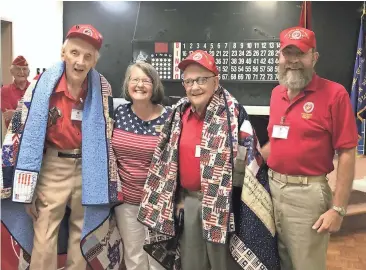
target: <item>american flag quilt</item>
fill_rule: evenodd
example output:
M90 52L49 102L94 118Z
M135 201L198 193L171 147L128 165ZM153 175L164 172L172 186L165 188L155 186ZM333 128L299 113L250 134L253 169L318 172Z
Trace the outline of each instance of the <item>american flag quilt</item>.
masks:
M202 194L202 215L203 239L212 242L230 245L231 254L243 270L276 270L280 269L273 213L273 207L268 182L267 170L259 151L259 144L244 107L239 104L236 100L226 89L219 87L207 108L202 134L200 165ZM184 98L178 102L160 134L158 145L155 151L144 188L142 199L138 216L138 220L155 232L156 245L162 246L162 242L156 234L160 234L165 236L164 240L176 237L176 221L174 217L175 201L177 195L178 157L178 146L181 130L183 113L189 105L188 99ZM176 253L174 269L180 269L179 244Z
M83 200L91 201L90 205L85 205L83 233L80 245L85 258L88 262L89 269L99 270L108 269L123 269L123 242L119 234L115 219L110 209L113 203L122 201L122 189L118 174L116 161L111 144L111 140L114 123L113 116L113 110L112 93L110 85L106 79L96 71L92 69L93 76L91 80L93 95L88 95L92 109L91 115L97 105L100 110L99 119L103 120L102 132L97 136L102 136L102 140L97 142L106 142L104 149L106 163L94 162L93 166L84 167L84 151L83 155L83 175L85 171L95 173L103 165L106 169L104 178L108 180L103 187L109 197L98 205L98 198L91 198L90 193L83 191ZM52 93L52 89L46 88L50 85L55 85L57 81L51 82L47 79L52 73L61 74L64 70L64 63L60 62L43 73L38 80L33 80L22 99L18 104L18 107L11 121L4 140L2 151L2 173L0 177L2 203L1 204L1 221L7 227L15 242L21 247L23 255L19 265L19 269L25 269L29 266L33 237L33 230L32 221L26 213L22 203L15 203L11 195L16 193L16 189L13 185L14 173L16 179L15 184L25 186L35 186L36 179L31 179L27 173L22 174L21 170L14 171L20 151L24 150L25 125L30 122L29 112L33 109L34 115L41 114L34 108L40 106L44 109L47 105L35 99L36 87L42 95L42 90ZM59 253L66 253L67 237L59 237ZM67 215L60 226L60 232L67 232ZM97 134L83 133L83 142L89 141ZM87 154L87 159L91 160L88 164L99 159ZM31 198L34 189L24 197ZM83 187L89 181L83 177ZM43 145L37 145L43 152ZM18 268L16 264L14 269ZM33 162L31 158L28 159Z

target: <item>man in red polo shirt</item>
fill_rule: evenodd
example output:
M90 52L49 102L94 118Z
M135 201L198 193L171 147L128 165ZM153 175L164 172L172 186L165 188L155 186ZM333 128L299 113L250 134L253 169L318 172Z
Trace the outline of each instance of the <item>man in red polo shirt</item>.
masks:
M81 131L83 104L87 93L87 75L90 69L94 67L98 59L98 52L102 43L101 36L97 30L91 26L77 25L70 29L66 37L61 54L66 67L64 73L50 98L49 107L49 114L46 137L46 152L42 166L43 174L38 186L39 192L44 193L47 207L47 201L51 201L51 209L37 204L35 198L32 204L26 206L28 214L33 218L35 234L31 259L30 269L56 269L57 261L54 251L50 252L50 248L55 249L53 242L57 236L57 227L65 212L64 208L67 204L71 208L68 254L66 264L67 269L85 269L86 262L80 251L80 240L83 223L84 210L81 201L81 152L82 136ZM55 174L55 169L60 172Z
M96 129L96 123L101 127L101 131L109 133L107 129L109 121L105 113L108 111L105 100L111 97L109 84L102 75L93 70L98 60L103 38L99 32L92 25L75 25L69 31L61 50L62 61L40 75L34 89L27 91L24 97L23 111L29 108L21 139L22 143L18 145L17 162L14 166L22 166L22 174L17 173L18 167L14 171L13 201L25 204L26 211L33 221L34 238L31 253L30 270L58 270L57 254L60 225L69 207L70 211L68 222L68 237L66 245L67 250L66 269L71 270L85 270L87 263L81 251L81 237L84 226L84 207L82 203L82 185L85 180L85 160L92 156L81 156L81 148L83 144L83 155L86 153L85 141L90 143L94 134L88 133L86 113L94 113L95 123L92 123L92 131ZM36 160L33 167L40 166L39 170L27 171L27 164L19 165L22 156L33 143L40 153L36 158L29 158L28 164ZM7 145L6 154L16 147L11 144L12 140L5 139ZM11 232L13 220L9 219L10 214L4 217ZM11 165L14 159L7 160L7 155L3 160L3 167ZM11 123L13 129L17 129L19 125L14 116ZM38 130L32 130L32 124L39 125L41 133L37 134ZM106 143L106 136L97 143ZM7 138L17 138L12 134L7 134ZM10 170L6 170L6 176L9 177ZM98 104L98 108L92 107L93 103ZM45 138L37 142L37 137ZM34 186L29 183L36 180ZM84 199L91 194L84 194ZM24 224L24 230L29 224ZM19 237L23 235L18 232ZM42 120L42 124L37 123Z
M27 78L28 78L30 70L29 71L28 63L23 56L19 56L14 59L10 68L10 72L14 78L13 84L5 85L1 88L1 110L3 114L5 121L6 128L7 128L18 104L18 102L23 96L30 83Z
M277 232L279 236L279 248L282 269L287 270L326 270L326 256L329 234L338 231L345 215L353 179L355 166L355 148L357 144L357 131L348 93L342 85L320 77L315 73L314 68L319 56L316 50L316 41L314 32L300 27L294 27L282 31L280 35L279 72L279 85L273 89L270 104L270 117L268 126L269 142L262 150L262 154L268 159L271 192L273 197ZM327 182L326 175L334 170L333 161L336 150L338 154L337 184L333 200L331 190Z
M187 97L180 100L176 105L171 116L166 122L161 134L159 143L154 155L145 186L138 219L153 230L165 235L174 235L174 215L178 216L184 210L184 228L181 236L177 231L180 242L181 265L183 270L234 270L243 268L279 270L279 264L272 204L269 192L268 177L263 160L259 152L258 141L245 110L229 92L220 85L215 59L205 51L197 50L191 54L177 66L183 71L183 84Z

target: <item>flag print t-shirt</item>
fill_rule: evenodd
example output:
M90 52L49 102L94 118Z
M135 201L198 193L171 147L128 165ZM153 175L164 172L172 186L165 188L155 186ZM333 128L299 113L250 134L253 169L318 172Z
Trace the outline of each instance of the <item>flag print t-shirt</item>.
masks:
M152 157L158 141L159 136L164 124L171 112L171 108L165 108L160 116L150 121L143 121L131 110L131 104L124 104L117 107L114 114L115 124L112 139L112 145L117 159L119 176L122 183L122 190L125 203L136 205L140 204L143 189Z

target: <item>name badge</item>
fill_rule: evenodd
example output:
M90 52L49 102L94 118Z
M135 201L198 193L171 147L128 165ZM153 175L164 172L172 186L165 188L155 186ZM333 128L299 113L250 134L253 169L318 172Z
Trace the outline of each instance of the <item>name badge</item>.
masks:
M289 126L279 125L274 125L273 128L272 136L273 138L286 139L288 138Z
M195 157L200 157L200 145L196 145L195 150Z
M83 111L81 110L76 109L72 109L71 116L71 120L80 121L82 121L82 117Z

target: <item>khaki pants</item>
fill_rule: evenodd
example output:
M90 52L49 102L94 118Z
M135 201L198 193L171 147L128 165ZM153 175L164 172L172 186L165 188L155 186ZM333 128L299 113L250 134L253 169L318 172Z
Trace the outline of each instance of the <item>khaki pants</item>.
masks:
M34 237L33 248L31 258L30 270L57 270L57 243L60 224L65 214L66 207L69 206L71 210L69 222L69 236L68 243L67 258L65 270L84 270L86 267L86 262L81 253L80 246L80 241L83 222L84 210L81 201L81 185L82 181L81 170L81 158L62 158L58 157L58 151L54 149L48 149L44 157L36 189L36 192L42 192L46 198L47 206L37 200L36 204L38 211L38 219L33 223L34 227ZM69 153L73 151L61 151L64 153Z
M201 202L202 198L198 192L191 192L187 191L185 194L184 203L184 227L181 239L181 252L182 270L235 270L240 269L240 267L231 256L229 252L229 244L220 244L207 242L203 239L202 220L202 204Z
M319 217L331 207L332 201L332 193L325 176L311 177L306 178L311 182L304 184L283 183L284 176L281 181L278 177L273 175L270 170L269 174L270 180L270 187L273 199L276 228L278 235L278 246L282 270L326 270L326 257L329 238L329 233L318 233L312 227Z
M155 259L151 257L144 251L143 246L146 238L147 228L137 220L139 206L125 203L115 207L115 212L119 231L124 243L124 259L127 270L165 270Z

